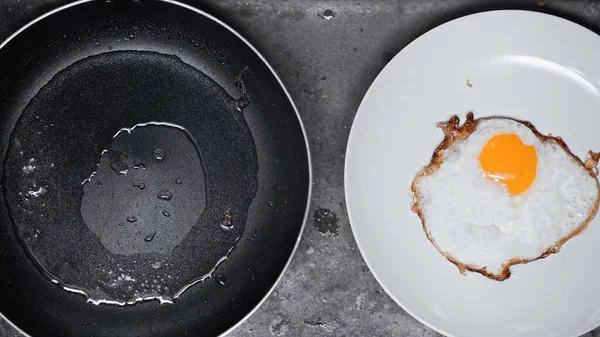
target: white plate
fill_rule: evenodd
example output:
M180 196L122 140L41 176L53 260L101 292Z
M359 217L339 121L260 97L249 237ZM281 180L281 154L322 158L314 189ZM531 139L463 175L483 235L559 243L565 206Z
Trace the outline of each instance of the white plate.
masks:
M600 150L600 37L580 26L560 18L539 13L519 11L495 11L466 16L433 29L410 44L391 61L373 83L360 106L351 131L347 152L345 179L346 195L352 228L360 249L372 272L389 295L408 312L423 323L443 334L462 337L557 336L579 336L600 325L600 215L591 223L588 229L565 244L560 253L532 263L511 267L513 276L505 282L492 281L478 274L461 275L456 267L445 259L426 238L418 218L410 209L409 187L417 171L429 162L433 151L442 139L442 134L434 125L456 113L462 119L471 109L477 117L500 115L531 121L541 132L561 136L576 155L584 157L589 149Z

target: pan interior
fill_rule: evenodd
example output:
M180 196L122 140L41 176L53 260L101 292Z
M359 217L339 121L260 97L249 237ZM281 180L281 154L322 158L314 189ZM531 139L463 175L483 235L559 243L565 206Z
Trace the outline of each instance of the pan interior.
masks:
M76 62L53 77L26 106L12 133L4 164L2 190L17 237L35 263L46 276L66 290L83 294L92 303L130 304L151 299L171 301L191 284L205 280L232 250L244 231L249 206L256 193L258 168L255 144L238 102L208 76L174 56L144 51L114 51L88 57Z

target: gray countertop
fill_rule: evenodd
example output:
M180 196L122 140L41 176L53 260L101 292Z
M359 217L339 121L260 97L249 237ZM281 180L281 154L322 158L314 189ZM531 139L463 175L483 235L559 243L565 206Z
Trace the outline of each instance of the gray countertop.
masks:
M314 176L314 192L308 224L296 255L278 287L262 307L230 335L234 337L267 336L360 336L439 336L406 313L385 294L365 265L353 238L345 206L343 183L344 157L347 139L355 112L370 84L393 56L416 37L439 24L459 16L483 10L510 8L539 10L566 17L600 32L600 1L548 0L543 5L533 0L448 0L382 0L364 1L241 0L220 1L202 0L185 1L216 16L237 30L259 49L279 74L297 104L306 127L313 156ZM64 4L69 0L1 0L0 5L0 40L4 39L24 24L47 11ZM0 336L18 337L18 333L5 322L0 321ZM600 328L584 336L600 336Z

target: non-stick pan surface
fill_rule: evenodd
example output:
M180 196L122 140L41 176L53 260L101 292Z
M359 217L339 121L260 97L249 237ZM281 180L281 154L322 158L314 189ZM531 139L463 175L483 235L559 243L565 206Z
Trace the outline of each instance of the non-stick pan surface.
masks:
M0 47L0 160L1 192L0 217L0 313L30 336L216 336L230 329L256 308L276 283L290 259L303 228L310 192L310 160L302 125L286 90L263 58L235 32L205 13L171 1L83 1L61 8L27 26Z

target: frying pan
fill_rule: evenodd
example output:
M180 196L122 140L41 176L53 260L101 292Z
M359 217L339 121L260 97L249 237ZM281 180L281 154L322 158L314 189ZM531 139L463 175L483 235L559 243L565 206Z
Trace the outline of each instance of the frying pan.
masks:
M0 228L0 313L27 336L216 336L234 328L268 296L288 264L303 230L310 198L311 174L308 146L300 118L284 86L262 56L236 32L208 14L175 1L82 1L66 5L28 24L0 46L0 173L1 179Z

